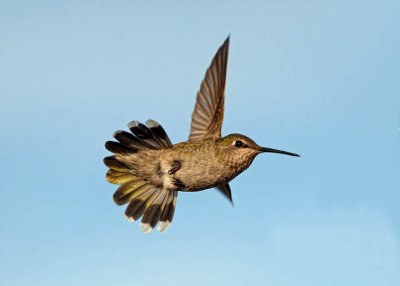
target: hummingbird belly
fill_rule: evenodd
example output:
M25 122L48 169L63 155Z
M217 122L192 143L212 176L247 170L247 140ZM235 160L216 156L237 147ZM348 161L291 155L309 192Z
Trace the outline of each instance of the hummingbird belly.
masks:
M172 149L152 150L142 154L141 167L141 171L149 171L142 173L142 177L150 181L156 186L170 190L189 191L187 192L199 191L225 184L234 178L239 173L237 169L232 169L226 160L221 160L217 153L212 140L198 144L189 143L185 142L176 144Z
M199 191L225 184L231 180L234 176L230 168L221 162L220 162L211 154L199 154L194 153L192 157L178 156L175 158L174 162L179 162L180 167L177 171L170 175L171 177L171 181L180 191Z

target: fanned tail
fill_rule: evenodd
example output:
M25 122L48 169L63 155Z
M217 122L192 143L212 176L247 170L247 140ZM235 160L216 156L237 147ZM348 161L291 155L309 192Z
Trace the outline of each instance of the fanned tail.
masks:
M170 148L172 144L165 131L156 121L148 120L145 125L135 121L130 122L128 126L132 133L124 131L116 131L113 137L119 141L108 141L105 145L108 150L116 154L116 155L104 158L104 164L110 168L106 175L107 180L112 183L121 185L115 192L113 197L116 204L119 205L129 204L125 212L125 217L132 222L137 220L143 216L140 226L143 232L150 232L160 222L158 229L161 232L166 231L172 222L177 198L177 191L172 191L158 188L136 175L135 170L141 166L133 164L128 166L117 159L131 155L141 151L151 149L155 150L165 148Z

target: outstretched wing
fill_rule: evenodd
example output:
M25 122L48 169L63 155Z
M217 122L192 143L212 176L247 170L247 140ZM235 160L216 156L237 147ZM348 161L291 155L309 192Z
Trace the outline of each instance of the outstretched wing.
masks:
M202 82L200 89L197 95L195 107L192 116L191 126L189 140L197 140L212 137L221 137L221 129L223 121L224 110L225 88L228 59L229 43L229 36L218 50L206 72L205 77Z

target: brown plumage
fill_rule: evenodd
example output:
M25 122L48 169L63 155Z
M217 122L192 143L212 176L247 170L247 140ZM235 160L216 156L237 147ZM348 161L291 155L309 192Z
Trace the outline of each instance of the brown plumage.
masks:
M124 214L130 222L137 220L142 216L141 229L145 232L149 232L159 223L158 229L161 233L168 228L172 221L174 215L178 191L194 192L216 187L232 202L231 192L228 182L249 167L255 157L262 152L271 152L297 156L297 154L261 147L248 137L238 134L232 134L221 138L221 128L223 120L225 95L225 87L228 59L229 37L218 50L210 66L207 70L196 99L196 103L192 116L189 140L184 142L173 145L162 127L156 121L148 120L145 125L135 121L128 124L131 133L120 131L114 132L114 137L119 142L111 141L106 142L106 148L116 155L104 158L104 163L110 168L106 176L109 182L121 185L114 194L114 200L117 205L129 204Z

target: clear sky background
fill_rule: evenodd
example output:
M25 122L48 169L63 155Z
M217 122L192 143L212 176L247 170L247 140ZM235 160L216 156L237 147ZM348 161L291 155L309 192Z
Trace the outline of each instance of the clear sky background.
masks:
M0 258L0 285L178 285L400 285L400 2L395 0L354 1L273 1L202 1L196 5L190 1L0 1ZM223 134L244 133L261 145L299 153L301 158L272 154L260 155L249 169L231 183L235 208L215 190L179 194L174 223L166 233L142 234L137 223L128 223L123 216L124 208L115 205L111 197L116 187L105 180L106 168L101 160L109 154L103 146L116 129L125 129L128 121L154 119L161 123L174 143L187 140L196 93L206 69L217 49L230 33L231 37Z

